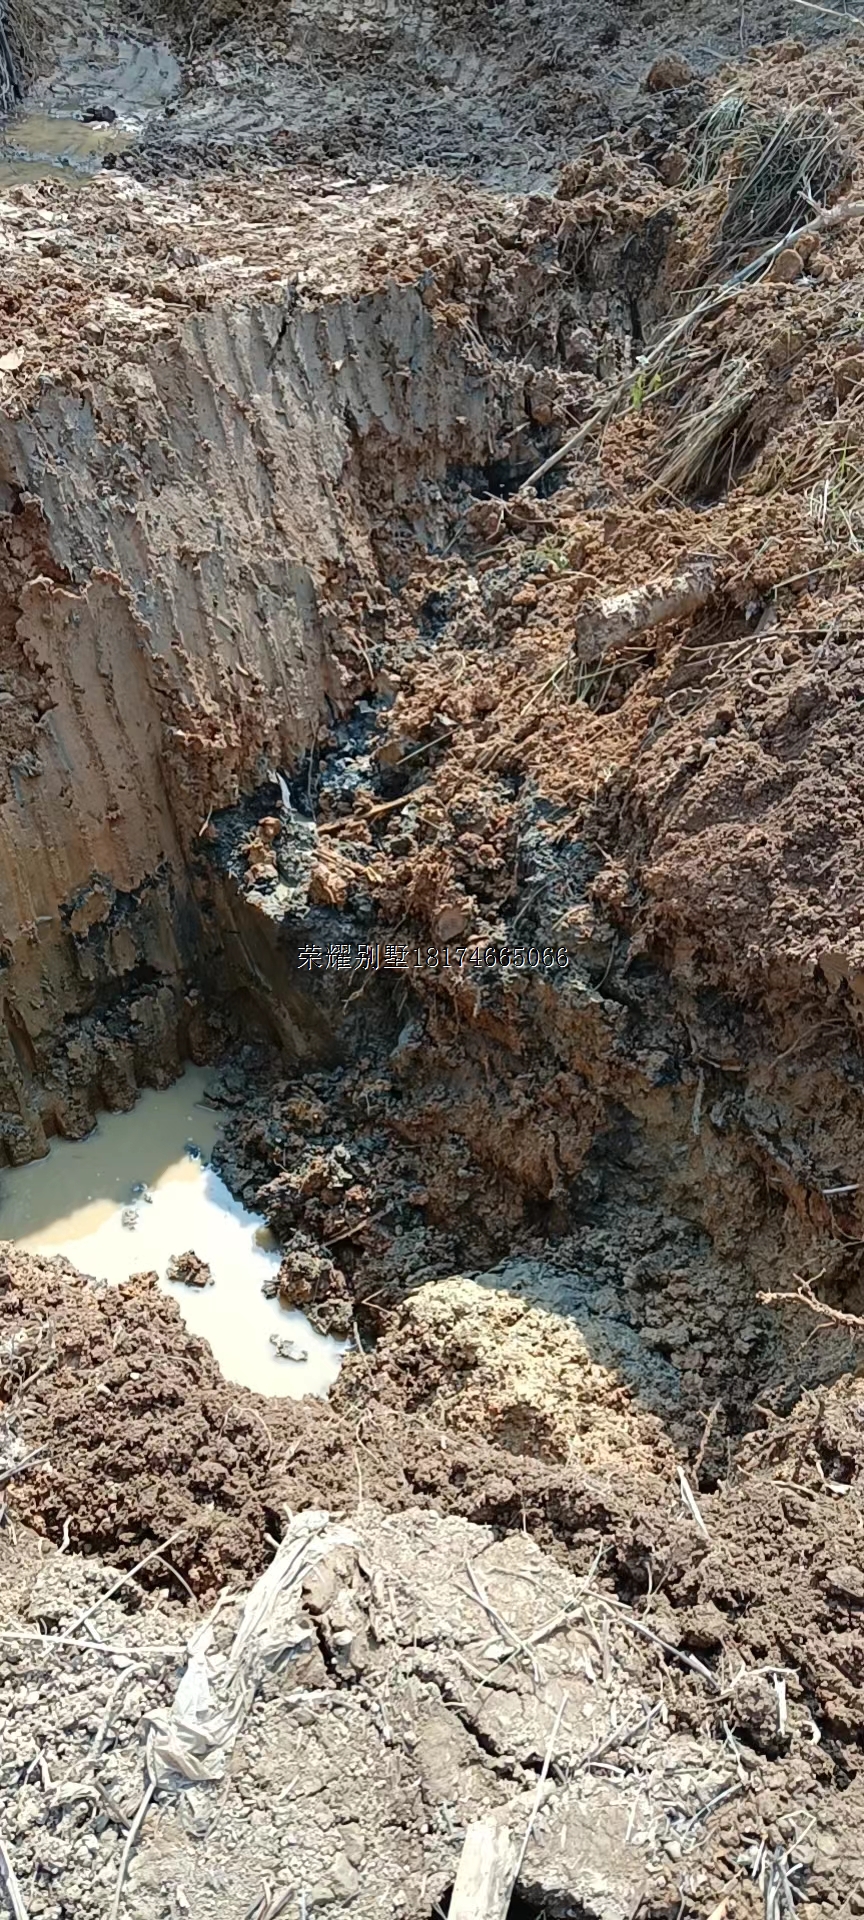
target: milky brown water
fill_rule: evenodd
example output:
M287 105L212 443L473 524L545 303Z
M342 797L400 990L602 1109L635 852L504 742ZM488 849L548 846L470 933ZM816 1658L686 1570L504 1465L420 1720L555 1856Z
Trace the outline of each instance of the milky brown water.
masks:
M264 1223L241 1206L207 1162L218 1133L218 1113L202 1102L208 1075L191 1067L169 1090L144 1092L131 1112L101 1116L97 1129L84 1142L57 1141L45 1159L0 1173L0 1236L35 1254L63 1254L83 1272L119 1284L135 1272L155 1270L165 1292L175 1299L191 1332L207 1339L225 1378L264 1393L293 1396L326 1393L337 1374L344 1346L317 1333L300 1313L286 1311L262 1293L262 1284L277 1272L280 1256ZM214 1285L201 1289L169 1282L165 1274L171 1255L192 1250L210 1265ZM289 1339L308 1356L305 1362L279 1357L270 1336Z
M122 151L132 144L134 136L116 123L92 123L64 114L51 114L39 111L22 111L6 120L0 145L0 185L51 177L67 179L98 169L107 153Z
M56 64L17 111L9 115L0 131L0 187L49 177L81 183L101 168L105 160L133 145L147 125L180 91L180 69L175 56L164 43L135 37L95 15L81 24L74 18L52 48Z

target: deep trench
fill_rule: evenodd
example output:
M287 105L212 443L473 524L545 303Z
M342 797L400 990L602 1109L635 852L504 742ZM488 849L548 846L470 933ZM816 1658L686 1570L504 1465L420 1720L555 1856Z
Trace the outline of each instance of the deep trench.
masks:
M205 1029L233 1003L233 1038L262 1033L299 1059L327 1050L322 1021L307 999L296 1022L281 952L317 930L339 933L338 917L299 911L320 797L342 813L351 805L351 762L365 750L364 778L383 801L398 799L417 780L369 755L391 697L375 689L387 656L380 643L408 565L445 552L472 500L510 496L554 444L555 432L532 415L531 391L563 326L599 296L625 359L633 301L619 302L615 254L577 275L542 240L520 297L530 310L535 349L519 312L520 357L478 303L487 364L476 368L457 335L433 328L413 289L341 304L322 316L261 306L242 318L245 354L222 384L218 445L238 429L247 436L238 478L251 497L241 508L247 542L271 548L279 479L298 484L289 427L311 435L300 478L320 497L341 590L359 587L360 616L320 606L300 535L238 644L219 642L209 677L250 736L233 756L195 741L201 759L189 763L175 718L194 711L202 677L196 655L212 639L211 606L230 603L234 580L225 541L180 543L152 578L126 536L110 487L119 459L144 501L154 483L146 464L135 473L135 384L93 406L88 422L94 483L114 505L94 521L86 495L75 512L55 464L74 470L76 421L64 419L65 396L51 392L24 443L7 447L9 555L33 546L45 573L71 596L58 633L53 608L15 692L32 711L30 738L8 765L5 859L25 901L17 936L11 924L0 954L4 980L0 1158L25 1162L55 1134L76 1137L100 1107L113 1105L213 1044ZM231 320L219 312L187 327L182 353L152 364L162 419L195 492L205 483L207 438L183 414L210 415L212 379L239 358ZM251 915L238 895L243 837L283 802L266 762L283 769L294 846L285 849L291 899L256 899ZM95 568L112 562L138 626L127 643ZM411 646L433 645L448 621L433 592ZM82 843L70 862L64 844L71 772L73 827ZM662 257L654 241L646 256L646 299ZM56 909L26 917L39 892L56 895ZM192 671L166 673L165 640ZM411 397L391 369L402 358L412 369ZM351 923L356 934L370 930L368 905ZM261 413L247 430L247 387ZM40 889L26 873L33 860L46 870ZM329 728L332 744L323 755L318 736ZM419 748L434 767L435 741ZM93 830L100 811L112 836ZM62 532L56 506L69 510Z
M431 588L413 621L400 610L405 580L425 559L440 572L476 503L512 499L558 437L531 396L565 327L592 312L601 350L626 366L652 322L670 223L648 218L639 233L570 260L543 237L522 280L518 357L479 297L475 311L486 354L480 369L456 331L436 330L413 287L299 314L263 303L238 319L219 313L188 323L181 353L154 360L143 405L157 406L190 490L212 486L201 448L242 438L225 510L256 556L256 604L239 641L214 636L213 605L239 606L243 574L221 532L172 551L152 578L119 519L78 508L74 532L52 542L54 573L69 599L58 620L56 594L29 655L40 782L23 751L12 770L10 865L20 867L41 843L52 882L68 865L45 811L65 796L70 762L94 812L112 819L112 841L84 831L77 883L5 953L0 1143L8 1161L28 1160L56 1134L81 1137L100 1108L129 1106L140 1086L166 1084L185 1060L227 1059L234 1119L219 1159L231 1187L263 1210L298 1262L298 1295L326 1330L346 1331L346 1311L370 1347L381 1329L379 1302L454 1271L484 1272L521 1257L535 1262L537 1295L577 1321L650 1409L694 1449L715 1400L724 1417L700 1462L701 1485L715 1485L729 1438L747 1427L757 1397L785 1368L776 1319L758 1309L743 1217L715 1251L718 1185L739 1175L740 1148L730 1124L728 1157L706 1186L691 1123L670 1098L688 1049L686 995L651 951L632 961L610 943L520 975L509 1002L497 966L473 965L477 1020L462 1019L432 976L304 970L302 954L395 941L369 893L355 887L339 903L309 896L323 827L349 819L358 787L385 823L440 764L447 724L394 757L377 755L392 704L387 649L432 657L452 618L446 583ZM391 1236L387 1262L348 1229L333 1245L297 1195L279 1190L285 1150L269 1111L277 1082L322 1103L326 1119L306 1157L342 1158ZM546 803L505 771L500 791L519 812L514 884L502 938L553 957L556 904L583 896L601 861L590 841L570 840L550 859ZM597 1106L588 1141L553 1175L526 1150L523 1133L542 1133L544 1090L576 1061L576 1105ZM50 395L27 443L14 449L21 500L59 486L52 459L80 429ZM134 467L135 386L89 415L89 453L94 476ZM667 1077L603 1085L611 1037L633 1061L649 1047L666 1047ZM391 1076L390 1093L365 1127L351 1089L364 1062ZM769 1188L760 1197L762 1249L781 1245L784 1227ZM747 1008L701 1002L700 1020L747 1029ZM728 1081L706 1066L697 1100L731 1103ZM285 554L286 511L305 486L301 532ZM326 601L319 598L310 554L316 540L331 581ZM44 542L44 525L29 505L31 539ZM423 1196L435 1157L440 1160L433 1200ZM526 1049L536 1085L522 1096ZM145 497L154 479L142 468L134 482ZM46 710L42 685L49 666L55 686ZM789 1376L787 1401L807 1377ZM521 1040L506 1031L515 1007ZM402 930L427 945L422 925Z
M770 1908L757 1863L795 1859L785 1808L854 1788L861 1573L857 1493L861 1397L811 1393L850 1371L852 1342L760 1297L782 1274L815 1272L827 1298L861 1305L861 1247L851 1205L864 1081L852 995L836 978L777 973L748 992L712 924L676 945L638 895L668 791L641 805L625 726L658 662L646 647L609 671L599 699L574 668L569 626L538 696L593 719L597 777L583 802L529 751L531 698L502 744L494 695L542 644L512 617L544 582L584 566L567 514L602 523L610 557L629 486L583 455L525 486L611 381L626 383L667 308L673 219L629 208L605 229L550 206L502 229L441 273L318 300L278 281L195 308L159 343L82 383L45 382L26 417L0 426L0 1203L5 1173L177 1080L187 1062L209 1067L223 1130L213 1161L235 1196L275 1235L269 1304L297 1310L350 1351L330 1398L292 1402L236 1385L144 1272L116 1290L0 1248L1 1413L17 1449L40 1464L15 1490L62 1600L29 1620L46 1640L60 1626L65 1570L81 1554L132 1571L129 1616L168 1596L185 1615L268 1568L288 1515L317 1507L466 1526L465 1573L479 1544L539 1547L633 1633L615 1660L591 1627L574 1657L615 1702L609 1736L579 1727L572 1769L541 1726L483 1717L496 1688L508 1706L515 1639L481 1689L449 1626L449 1573L427 1638L406 1622L399 1674L469 1741L471 1771L538 1808L548 1780L578 1801L589 1766L627 1798L625 1855L647 1767L612 1690L636 1675L671 1747L735 1766L685 1818L676 1778L658 1842L695 1832L718 1860L717 1903L672 1877L623 1904L568 1859L567 1824L532 1882L529 1826L507 1920L682 1920L726 1912L730 1872ZM364 1766L381 1731L388 1765L419 1784L382 1845L373 1805L365 1874L387 1887L391 1832L447 1863L419 1892L418 1920L446 1920L468 1792L456 1800L396 1717L397 1692L360 1737ZM359 1561L371 1663L344 1659L343 1601L309 1606L318 1671L283 1679L368 1708L386 1643L371 1575ZM757 455L768 414L735 425L690 490L703 527ZM696 659L746 638L763 609L726 600L689 633ZM537 1585L538 1648L571 1614L547 1615L547 1571ZM459 652L477 666L481 700L460 708ZM335 1741L326 1798L352 1804ZM134 1799L118 1823L121 1845L142 1846ZM254 1773L268 1805L295 1790L264 1771ZM13 1756L16 1790L33 1788L30 1752ZM788 1914L811 1883L792 1866ZM602 774L621 716L622 760ZM702 690L688 658L675 691Z

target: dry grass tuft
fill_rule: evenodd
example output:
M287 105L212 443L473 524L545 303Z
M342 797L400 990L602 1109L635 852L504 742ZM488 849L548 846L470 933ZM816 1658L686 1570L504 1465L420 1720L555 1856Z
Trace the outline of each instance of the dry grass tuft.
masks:
M781 490L786 494L807 495L810 519L827 542L857 551L864 550L864 391L856 389L844 410L833 420L796 435L794 443L782 447L753 476L753 491L764 498Z
M731 94L723 97L695 121L692 131L693 146L687 173L687 185L695 187L704 187L716 178L726 158L739 139L752 112L738 95Z
M804 220L815 207L822 206L851 171L848 146L834 118L822 109L797 105L774 124L756 120L745 125L737 151L741 165L730 189L719 237L720 252L727 258L775 240Z
M652 485L642 499L648 502L662 492L677 499L701 498L729 485L738 460L748 444L747 419L758 392L758 380L750 360L737 355L726 360L713 372L701 405L695 405L689 387L680 405Z
M729 176L726 208L712 255L714 264L724 263L782 237L828 199L851 172L851 145L833 116L820 107L795 106L779 118L760 113L734 93L723 97L696 121L692 134L688 184L703 188L726 168Z

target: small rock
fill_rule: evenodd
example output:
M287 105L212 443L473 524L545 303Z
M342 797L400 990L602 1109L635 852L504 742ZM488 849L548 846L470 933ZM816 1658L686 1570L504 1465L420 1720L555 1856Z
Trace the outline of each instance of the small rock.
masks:
M195 1141L190 1138L185 1141L184 1146L184 1152L187 1157L194 1160L200 1160L204 1158L200 1147Z
M689 86L695 78L694 71L684 59L674 54L662 55L654 62L649 70L644 83L645 89L650 92L661 92Z
M779 1736L777 1698L774 1686L766 1675L756 1674L747 1677L735 1690L733 1707L730 1718L733 1730L744 1736L749 1747L760 1753L770 1753L775 1746Z
M362 1826L358 1824L351 1823L343 1829L342 1836L344 1852L349 1862L352 1867L359 1868L363 1861L365 1850L365 1844Z
M184 289L165 280L152 283L150 290L151 296L168 304L181 303L185 297Z
M557 385L554 374L548 372L544 374L537 374L531 381L527 396L528 410L533 421L539 426L550 426L556 415Z
M713 1603L707 1602L688 1609L683 1616L681 1624L686 1646L690 1649L701 1652L714 1652L722 1647L726 1625L724 1617Z
M123 1208L121 1215L121 1225L128 1230L134 1230L138 1224L138 1214L137 1209L133 1206Z
M469 927L469 915L462 905L454 904L440 907L434 922L436 937L446 943L458 939Z
M319 1301L333 1294L344 1294L346 1287L345 1277L322 1248L300 1231L289 1235L278 1276L278 1291L282 1305L289 1309L304 1308L311 1302Z
M351 1302L347 1300L330 1298L310 1307L309 1318L319 1331L330 1337L338 1339L347 1339L351 1335L353 1324L353 1314Z
M788 365L801 350L804 344L804 337L794 326L784 325L779 332L770 339L767 349L767 358L770 365L778 369Z
M864 1574L859 1568L847 1562L828 1570L824 1580L829 1594L848 1603L861 1605L864 1601Z
M671 147L666 153L662 155L658 163L658 171L664 184L671 187L679 185L684 178L687 168L687 155L681 147Z
M779 254L774 262L770 272L770 278L773 282L781 284L789 284L799 279L804 272L804 263L801 256L795 249L786 248Z
M329 1905L335 1901L348 1902L354 1899L360 1887L360 1877L344 1852L340 1851L334 1855L327 1871L327 1877L318 1882L312 1889L311 1902L313 1906Z
M170 1258L167 1268L167 1280L201 1288L213 1284L210 1267L192 1251L188 1251Z
M504 520L504 509L503 502L493 499L485 499L473 503L466 514L466 523L473 537L487 541L494 540L500 535Z
M587 326L580 325L575 327L566 334L563 341L563 358L566 368L589 375L596 375L598 362L597 342Z
M354 873L353 865L335 846L322 845L309 881L308 898L311 903L323 906L343 908L346 904Z

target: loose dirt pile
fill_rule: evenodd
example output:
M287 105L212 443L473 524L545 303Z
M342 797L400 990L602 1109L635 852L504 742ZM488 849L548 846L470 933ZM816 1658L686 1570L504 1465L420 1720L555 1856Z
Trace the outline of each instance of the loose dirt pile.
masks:
M860 1705L864 1448L862 1209L861 577L864 546L864 41L747 53L765 15L686 10L674 58L652 14L530 24L515 4L489 16L198 8L163 23L184 66L183 91L86 185L4 183L0 568L0 1139L4 1160L24 1160L195 1059L219 1057L220 1171L280 1241L279 1298L352 1346L329 1402L268 1401L230 1385L148 1273L115 1290L4 1246L0 1266L3 1526L0 1601L9 1708L0 1746L0 1855L16 1918L263 1920L324 1910L431 1918L444 1912L469 1818L532 1823L511 1914L700 1920L864 1910ZM222 1679L238 1600L319 1507L357 1532L296 1604L276 1666L261 1665L225 1782L166 1780L157 1757L192 1631L210 1607Z
M380 1913L382 1872L408 1878L405 1912L422 1912L420 1885L438 1895L452 1878L464 1821L524 1794L523 1821L563 1696L568 1709L552 1740L554 1792L522 1884L534 1902L592 1897L600 1914L628 1913L638 1894L663 1913L685 1880L697 1912L731 1893L743 1912L781 1867L820 1905L856 1898L864 1825L856 1762L862 1402L857 1382L810 1398L739 1451L734 1474L688 1509L662 1443L652 1473L635 1452L598 1458L598 1443L620 1439L620 1387L595 1371L591 1429L572 1440L568 1464L541 1464L543 1395L535 1391L532 1431L503 1431L489 1368L514 1355L460 1353L474 1430L461 1427L456 1386L436 1397L427 1328L468 1296L467 1286L423 1289L376 1354L349 1362L331 1405L268 1403L228 1386L153 1285L95 1292L71 1271L19 1257L3 1290L4 1327L21 1328L23 1311L50 1305L52 1317L3 1345L14 1447L44 1454L17 1482L15 1534L6 1533L2 1642L12 1691L3 1749L4 1829L27 1880L31 1912L106 1912L119 1872L123 1828L144 1792L148 1716L174 1696L181 1648L197 1615L187 1579L202 1597L268 1561L287 1512L328 1496L360 1531L360 1571L316 1595L288 1668L262 1691L216 1819L205 1789L166 1799L129 1877L129 1912L156 1914L162 1889L202 1884L200 1912L226 1916L268 1881ZM74 1547L101 1548L135 1571L155 1537L139 1579L167 1583L175 1598L143 1596L134 1578L95 1609L112 1582L103 1562L60 1555L17 1531L25 1515ZM399 1510L422 1504L424 1513L380 1521L369 1497ZM295 1746L303 1745L303 1805L297 1799ZM57 1718L58 1661L70 1704ZM556 1556L544 1562L532 1534ZM435 1359L455 1364L444 1341Z

